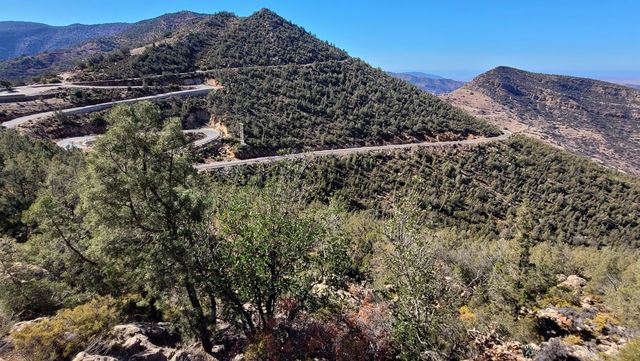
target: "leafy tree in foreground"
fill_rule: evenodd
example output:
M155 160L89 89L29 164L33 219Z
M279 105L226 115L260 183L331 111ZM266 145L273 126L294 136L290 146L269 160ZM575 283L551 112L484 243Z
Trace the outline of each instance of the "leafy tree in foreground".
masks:
M285 183L271 186L263 191L252 189L228 189L219 208L218 220L221 234L227 241L224 246L225 250L229 282L233 285L233 291L244 303L253 305L252 311L244 316L241 321L245 329L251 332L267 332L274 324L280 301L285 297L294 302L286 311L287 318L292 321L312 296L310 291L314 285L336 276L344 275L349 267L346 244L339 232L320 221L300 202L295 202L299 197Z
M96 251L103 258L100 262L112 279L134 292L142 290L174 307L176 298L191 331L197 335L206 351L211 351L214 326L220 314L240 325L249 336L270 330L283 297L292 297L296 306L289 314L290 318L303 308L314 282L324 279L327 272L339 272L346 251L338 238L295 201L288 192L276 189L259 192L249 189L213 188L213 196L206 196L197 188L198 178L185 149L187 142L176 119L164 123L158 107L148 102L118 107L109 114L110 131L98 140L87 161L87 176L82 192L82 209L86 212L85 225L92 233Z
M202 265L197 253L191 249L194 244L209 240L207 236L201 237L200 227L205 214L206 206L204 199L194 191L195 172L184 153L183 149L187 142L181 130L179 121L173 120L164 123L159 108L151 103L144 102L129 106L116 107L108 116L110 130L96 142L95 149L88 158L88 173L82 196L87 215L85 219L110 268L110 274L129 277L128 282L133 288L145 289L153 295L169 297L176 290L186 301L184 307L189 324L199 337L205 350L211 351L211 332L208 326L215 323L216 298L211 283L204 281L210 274L202 274L207 267Z
M20 136L16 131L0 129L0 233L13 237L24 242L28 236L29 229L21 222L21 215L31 204L35 200L38 190L46 178L46 171L49 160L56 152L55 145L40 141L33 141L24 136Z

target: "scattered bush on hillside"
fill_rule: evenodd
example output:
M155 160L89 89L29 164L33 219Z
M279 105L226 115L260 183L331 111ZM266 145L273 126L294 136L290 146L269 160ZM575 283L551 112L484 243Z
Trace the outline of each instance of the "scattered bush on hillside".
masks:
M640 336L629 341L620 352L615 361L640 361Z
M6 328L10 322L31 319L55 312L63 303L65 294L68 289L61 283L54 280L46 269L42 268L35 264L31 263L32 259L22 245L18 244L12 239L1 237L0 242L0 312L4 321L0 328Z
M27 359L47 361L69 360L77 353L84 349L90 340L107 331L117 323L119 315L116 301L111 297L95 299L87 304L78 306L72 309L66 309L49 318L23 326L11 334L17 351Z
M596 246L627 246L635 248L640 246L640 223L636 220L640 210L640 184L637 180L602 168L585 160L544 145L537 141L522 137L515 137L507 142L469 148L425 149L412 152L401 152L318 158L308 162L303 161L243 167L223 173L211 173L211 177L222 182L260 184L279 174L294 174L300 179L309 199L327 202L333 198L341 199L349 210L368 210L383 214L388 213L393 201L417 187L421 189L419 206L429 214L426 226L436 228L457 228L480 238L485 237L489 239L510 238L515 231L514 220L517 207L527 198L530 203L530 210L536 223L530 235L535 242L552 241L573 245Z
M273 153L277 151L298 152L307 149L335 148L364 145L413 142L440 139L463 139L469 136L484 136L500 134L498 130L476 119L433 96L425 93L358 60L353 59L343 62L321 63L305 67L293 66L280 68L218 71L212 75L226 87L209 95L210 109L237 137L242 123L247 144L253 152Z
M422 233L415 217L415 210L401 208L395 216L386 232L390 244L392 248L388 254L387 263L397 291L397 297L392 308L393 330L402 360L424 359L424 355L432 353L440 358L453 359L463 357L468 351L469 341L458 318L463 299L459 296L463 290L463 285L452 268L437 252L437 240L426 234Z

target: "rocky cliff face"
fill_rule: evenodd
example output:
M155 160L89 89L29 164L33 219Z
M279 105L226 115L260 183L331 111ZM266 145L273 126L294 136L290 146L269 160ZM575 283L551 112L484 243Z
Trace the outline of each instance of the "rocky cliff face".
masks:
M130 360L202 361L215 361L215 358L198 349L179 345L180 336L168 323L135 323L115 326L107 336L91 345L87 350L76 355L73 361L98 361L105 360L109 361Z
M460 89L444 97L451 103L462 108L499 126L530 135L583 156L589 157L606 165L631 173L640 174L640 91L619 85L589 79L552 75L537 74L506 67L499 67L481 75Z
M634 335L634 331L622 327L605 306L594 297L584 290L588 281L574 274L568 277L561 276L564 280L556 287L568 292L574 297L581 300L580 305L566 305L550 304L545 308L534 312L529 310L530 315L534 320L535 327L539 335L544 338L544 342L525 344L515 341L502 340L496 333L485 334L476 336L476 345L481 352L476 359L484 361L526 361L530 360L537 361L557 360L572 361L601 361L615 359L621 350Z

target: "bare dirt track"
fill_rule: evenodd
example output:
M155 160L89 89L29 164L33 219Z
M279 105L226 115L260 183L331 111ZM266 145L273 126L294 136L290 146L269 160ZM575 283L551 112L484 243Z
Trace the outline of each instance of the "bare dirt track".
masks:
M279 156L275 156L238 160L205 163L196 165L195 168L201 171L206 171L230 168L241 166L290 160L327 156L341 156L355 154L418 148L431 147L445 147L465 145L477 145L507 140L513 134L505 130L502 135L495 137L471 139L456 141L430 142L403 144L387 145L338 149L324 150L300 153Z

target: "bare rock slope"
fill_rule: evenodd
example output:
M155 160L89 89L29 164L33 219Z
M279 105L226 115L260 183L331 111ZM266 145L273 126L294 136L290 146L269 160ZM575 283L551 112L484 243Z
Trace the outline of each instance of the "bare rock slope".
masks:
M471 82L454 92L443 97L451 103L487 120L496 125L541 139L551 144L593 159L611 167L635 174L640 174L640 91L623 86L589 79L532 73L508 67L499 67L479 76Z

